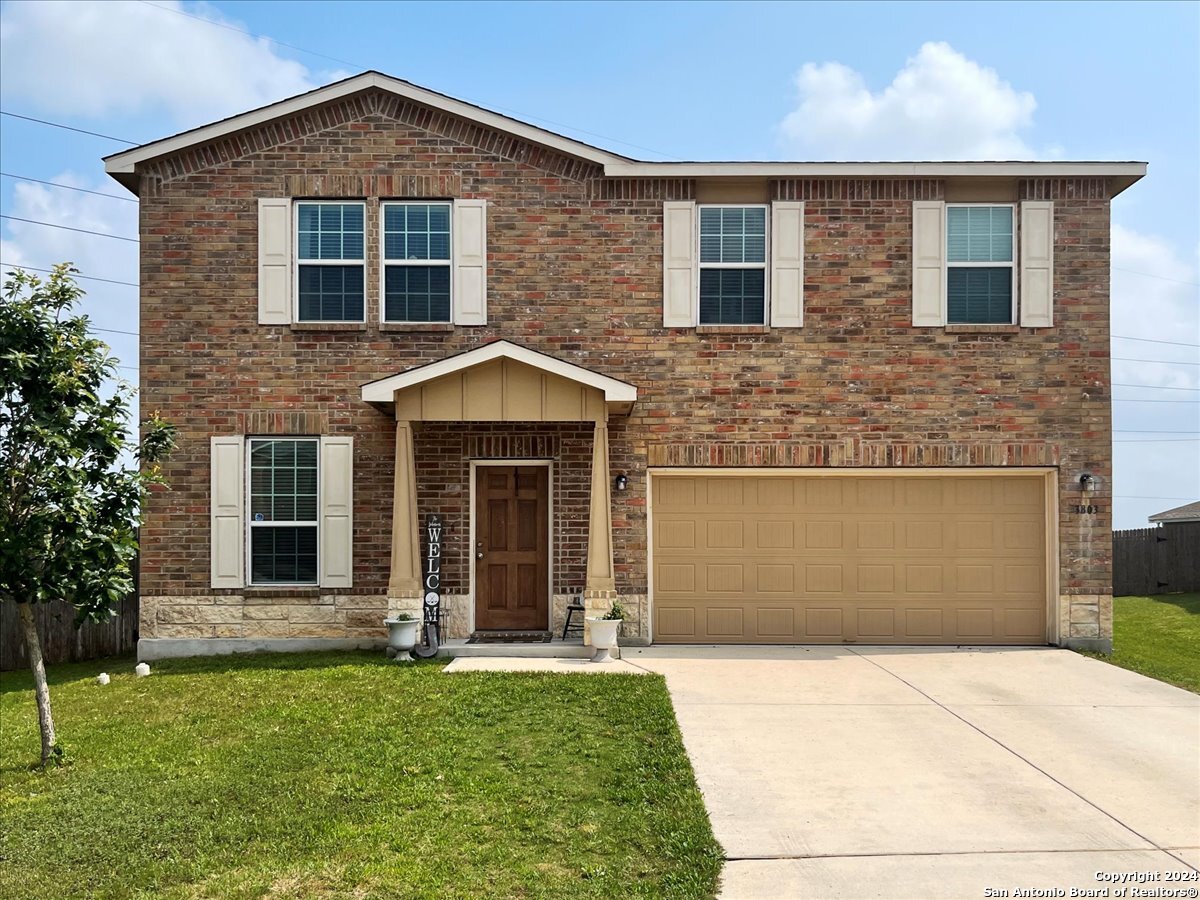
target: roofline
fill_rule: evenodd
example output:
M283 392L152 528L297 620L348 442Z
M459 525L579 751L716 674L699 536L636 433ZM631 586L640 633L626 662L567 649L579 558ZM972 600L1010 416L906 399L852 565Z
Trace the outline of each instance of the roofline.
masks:
M373 70L250 111L104 157L105 171L136 194L138 185L135 168L140 163L198 146L374 87L603 167L605 176L624 178L821 178L838 177L925 178L974 177L978 178L1107 177L1114 197L1147 174L1146 162L1066 161L946 161L822 162L718 161L652 162L635 160Z
M138 163L173 153L327 103L369 88L378 88L434 108L514 135L572 156L603 165L616 162L634 162L628 158L529 124L516 119L376 71L370 70L334 83L240 114L104 157L105 171L123 183L128 183L118 176L133 174Z
M880 177L939 178L967 176L981 178L1091 177L1106 177L1112 180L1114 196L1146 175L1148 163L1139 161L1036 161L818 162L653 162L624 161L605 164L605 176L615 177L735 178L762 177L777 178Z
M637 400L637 386L593 371L585 367L519 345L506 340L499 340L471 350L413 368L401 373L365 383L361 387L362 401L380 403L392 402L396 391L410 387L500 358L511 359L575 382L595 388L604 394L606 402L617 404L631 404Z

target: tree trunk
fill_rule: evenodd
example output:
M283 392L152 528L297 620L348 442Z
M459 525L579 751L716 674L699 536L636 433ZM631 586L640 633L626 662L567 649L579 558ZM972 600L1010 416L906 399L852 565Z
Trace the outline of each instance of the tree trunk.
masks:
M33 610L31 602L16 603L23 626L30 666L33 673L41 740L41 764L43 768L56 751L55 731L52 716L50 697L43 658Z

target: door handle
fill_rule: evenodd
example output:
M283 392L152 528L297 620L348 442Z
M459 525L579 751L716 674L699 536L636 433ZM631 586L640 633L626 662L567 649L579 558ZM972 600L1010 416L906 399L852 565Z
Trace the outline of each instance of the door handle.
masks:
M482 560L485 555L483 548L482 541L478 541L476 549L476 560Z

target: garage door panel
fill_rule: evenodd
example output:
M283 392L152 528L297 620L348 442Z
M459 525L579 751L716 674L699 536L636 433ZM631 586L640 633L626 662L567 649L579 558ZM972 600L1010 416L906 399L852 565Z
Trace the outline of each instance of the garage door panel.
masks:
M939 476L655 476L653 482L655 638L662 641L765 642L1027 643L1044 641L1046 596L1044 480L1040 475L951 477Z

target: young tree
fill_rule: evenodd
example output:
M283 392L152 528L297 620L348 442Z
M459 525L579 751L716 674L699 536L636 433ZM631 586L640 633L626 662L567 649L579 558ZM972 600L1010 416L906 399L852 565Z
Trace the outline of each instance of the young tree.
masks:
M158 465L174 444L174 429L155 416L143 424L140 447L124 433L134 388L116 378L116 362L105 343L88 335L89 319L74 310L82 293L72 277L77 270L62 263L44 280L18 270L8 274L0 301L0 602L16 603L34 677L40 730L42 765L58 754L43 659L32 604L62 599L76 608L76 622L107 619L120 599L132 590L131 564L137 552L136 531L142 503L150 484L161 483ZM104 396L108 380L117 382L109 397Z

